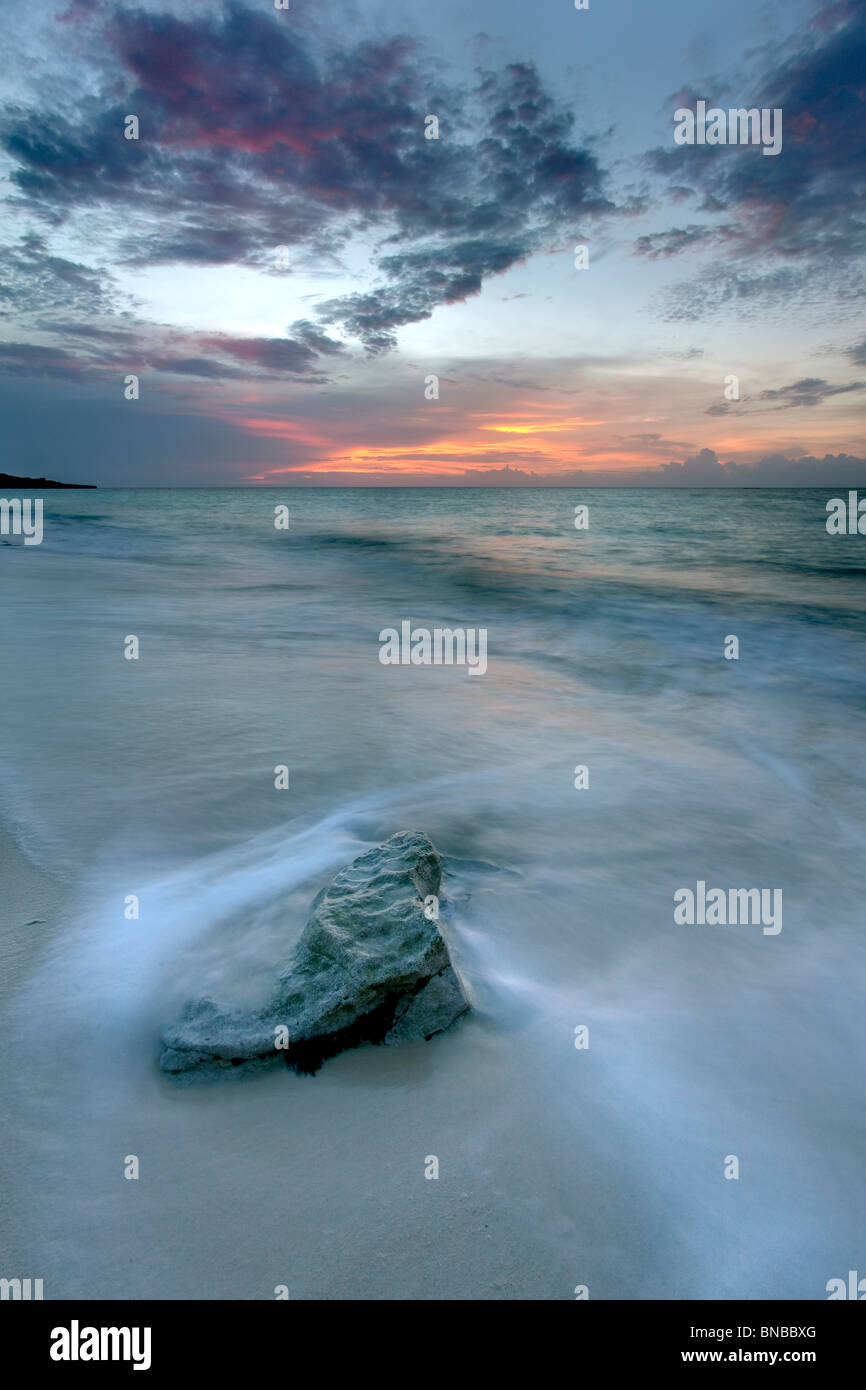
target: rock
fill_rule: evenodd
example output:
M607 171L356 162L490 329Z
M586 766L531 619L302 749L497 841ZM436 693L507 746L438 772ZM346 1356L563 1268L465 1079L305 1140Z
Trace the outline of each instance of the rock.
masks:
M428 838L419 832L402 832L352 862L314 900L309 919L276 986L272 1000L262 1011L252 1014L229 1013L207 999L188 1003L177 1023L163 1035L162 1070L171 1073L212 1070L282 1056L287 1065L302 1073L315 1073L327 1057L364 1042L393 1044L429 1038L447 1027L470 1008L436 921L427 919L422 900L440 892L441 858ZM288 1047L279 1049L277 1039L288 1029Z

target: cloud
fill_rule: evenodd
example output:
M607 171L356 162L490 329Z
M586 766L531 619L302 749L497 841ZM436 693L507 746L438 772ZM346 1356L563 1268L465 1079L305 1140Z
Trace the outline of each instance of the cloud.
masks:
M866 390L866 382L856 382L835 386L819 378L804 378L785 387L762 390L754 400L746 396L739 403L723 402L709 407L705 413L714 416L733 414L739 415L761 413L762 409L761 402L774 402L770 409L781 410L804 407L813 408L834 397Z
M772 63L758 81L745 105L782 109L784 138L782 154L768 159L755 146L683 146L655 152L654 165L718 206L749 214L741 233L744 246L765 248L783 256L830 254L848 259L866 249L866 193L858 179L866 158L866 92L862 83L866 59L866 13L858 0L823 7L818 25L812 18L780 60L775 50L764 55Z
M703 268L698 276L673 286L667 291L659 306L660 315L667 322L700 322L724 312L734 312L740 321L766 320L771 314L781 322L789 322L793 313L807 311L829 313L836 319L845 313L862 314L862 301L866 288L866 275L858 265L849 265L843 275L833 260L820 260L807 266L751 264L746 269L742 263L715 263Z
M134 330L114 331L79 323L49 323L45 327L74 341L74 349L21 342L0 343L0 373L79 378L149 372L214 380L277 380L300 381L308 385L325 384L329 379L318 370L320 346L289 338L241 338L222 333L188 334L147 324L134 324Z
M0 373L14 376L67 378L81 375L86 365L73 354L60 348L13 341L0 344Z
M705 487L866 487L866 459L845 455L827 455L820 459L810 456L793 459L780 454L766 455L752 464L722 463L713 449L706 448L685 459L647 468L590 470L576 469L554 474L537 473L507 466L498 469L466 470L463 478L474 485L562 486Z
M344 345L328 336L307 320L298 320L291 327L291 331L295 339L319 354L326 355L335 355L345 352Z
M718 105L781 109L783 113L783 148L779 155L767 158L756 145L669 145L646 156L651 168L669 182L670 192L680 199L688 188L701 213L724 216L725 222L711 231L703 225L643 236L636 249L641 254L671 256L724 236L727 257L750 257L750 269L715 268L712 284L682 287L673 317L693 317L747 300L817 302L829 292L849 298L863 293L863 278L855 263L866 250L866 10L860 0L834 0L821 9L781 52L776 47L760 52L763 71L752 77L740 75L735 95L721 90L682 92L671 98L671 119L676 104L694 108L698 97ZM771 262L785 262L783 270L774 272Z
M411 242L405 249L379 257L378 266L385 280L371 292L340 297L318 305L317 314L325 324L340 325L345 332L360 339L372 354L393 348L398 328L430 317L436 307L464 300L479 293L485 280L516 266L544 244L561 239L563 227L578 225L576 219L612 213L615 207L603 193L604 176L593 154L570 143L573 120L546 95L532 64L514 64L501 73L483 72L476 92L463 111L463 121L475 132L473 141L432 142L427 164L414 167L397 211L398 229L388 240ZM425 188L419 203L417 183L420 173ZM477 106L470 120L472 99Z
M424 250L385 257L379 262L388 279L380 288L368 294L349 295L320 304L316 311L325 324L338 324L349 334L361 340L372 354L395 347L397 328L429 317L437 306L461 301L479 293L485 278L509 269L526 255L526 247L520 243L498 244L482 239L454 244L444 243Z
M113 276L107 270L95 268L52 254L42 236L29 232L14 244L5 246L0 257L0 317L8 318L61 312L84 317L119 313L132 302L118 290Z
M646 487L743 488L866 487L866 459L845 455L807 456L794 459L781 454L769 454L749 465L721 461L714 450L706 448L684 459L647 467L578 468L552 472L505 464L500 466L464 468L442 480L450 486L488 487ZM292 485L345 485L346 475L324 467L311 470L308 465L297 464L297 470L280 468L261 475L271 480L275 476ZM371 471L353 477L353 484L423 486L436 485L437 478L430 475Z
M652 260L671 258L695 247L705 248L730 239L734 234L734 230L729 225L717 228L696 224L691 224L682 228L672 228L662 232L648 234L638 237L634 246L634 253Z
M202 346L234 360L280 374L305 375L316 363L317 353L309 344L289 338L282 339L266 338L240 338L222 334L198 335L197 340Z
M854 382L846 385L834 386L819 378L804 378L786 387L765 390L760 393L759 400L781 401L783 408L802 407L813 407L834 396L866 390L866 382Z
M766 455L752 464L722 463L713 450L705 448L696 455L679 462L672 461L655 470L647 470L647 480L670 486L803 487L826 486L862 486L866 481L866 460L846 455L827 455L822 459L809 456L793 459L781 454Z
M644 432L615 437L617 441L629 448L637 445L649 453L666 453L673 449L691 447L681 442L667 439L658 433L648 432Z
M78 11L78 33L86 33L102 72L101 90L85 95L65 113L19 104L7 109L0 123L1 143L15 164L10 177L18 207L73 234L97 216L111 256L127 266L245 264L265 266L276 245L296 246L326 261L359 234L375 244L374 263L382 280L376 289L331 299L314 312L322 327L338 325L374 353L393 347L398 328L429 317L435 308L478 294L483 283L589 219L614 212L596 155L575 138L574 115L547 93L531 62L479 70L474 89L446 87L431 56L411 38L360 39L310 26L285 25L281 14L234 4L226 12L186 18L138 10ZM425 114L440 115L440 139L425 140ZM312 347L315 328L305 319L290 335ZM140 139L124 139L124 118L138 115ZM316 351L334 353L333 339L322 334Z

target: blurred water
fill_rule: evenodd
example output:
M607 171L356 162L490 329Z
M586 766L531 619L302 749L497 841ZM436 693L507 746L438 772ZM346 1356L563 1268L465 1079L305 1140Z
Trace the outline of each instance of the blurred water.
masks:
M22 1185L27 1247L60 1296L270 1297L261 1257L272 1239L274 1191L263 1180L274 1123L293 1154L293 1183L280 1198L301 1266L300 1297L570 1297L575 1283L590 1283L591 1297L823 1297L826 1280L862 1264L863 1119L864 538L827 536L827 491L267 490L48 493L43 546L0 545L3 654L0 676L0 814L28 855L72 886L74 910L35 974L13 1024L13 1092L22 1158L38 1187ZM455 955L476 998L474 1017L420 1051L365 1050L334 1061L312 1083L282 1075L177 1096L155 1072L156 1032L189 989L239 1001L257 997L333 868L402 827L425 829L448 859ZM421 1201L458 1201L433 1182L406 1193L387 1155L416 1133L421 1152L460 1154L463 1189L485 1214L476 1232L459 1203L450 1213L472 1244L433 1223L436 1260L426 1264L407 1238ZM673 926L673 891L700 878L715 886L783 888L784 931ZM488 629L488 672L380 665L378 632L408 618L416 625ZM186 1189L182 1170L129 1203L109 1167L137 1125L158 1167L205 1148L208 1174ZM369 1151L371 1202L380 1233L366 1230L352 1155ZM168 1234L174 1204L203 1203L196 1241ZM355 1235L324 1250L314 1231L337 1208ZM209 1205L223 1186L245 1193L237 1218ZM351 1135L350 1153L315 1140L326 1121ZM33 1045L50 1020L63 1032L62 1056ZM119 1231L136 1252L132 1271L116 1255ZM141 895L141 920L123 919L126 894ZM575 504L590 504L590 530L573 529ZM122 660L125 635L140 637L140 661ZM274 530L273 507L290 505L290 531ZM741 1158L740 1182L721 1177L728 1153ZM590 1051L573 1049L574 1026L590 1026ZM739 636L740 661L723 660L724 637ZM575 764L590 767L590 789L574 790ZM359 1264L376 1257L372 1286L361 1288ZM274 790L274 766L285 763L292 785ZM291 1113L311 1127L305 1143Z

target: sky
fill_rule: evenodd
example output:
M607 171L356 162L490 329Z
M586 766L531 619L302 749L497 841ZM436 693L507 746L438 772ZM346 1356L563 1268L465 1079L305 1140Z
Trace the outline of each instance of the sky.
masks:
M0 23L7 59L0 104L0 401L4 472L110 486L285 485L865 485L866 2L595 0L579 11L571 0L320 1L116 4L108 0L48 0L36 7L1 0ZM760 144L677 144L675 111L707 106L782 111L780 152L766 155Z

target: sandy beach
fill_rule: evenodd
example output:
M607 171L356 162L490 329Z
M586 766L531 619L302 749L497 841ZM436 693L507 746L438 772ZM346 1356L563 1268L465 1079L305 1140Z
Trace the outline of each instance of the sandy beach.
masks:
M531 1009L522 1020L522 1048L512 1049L488 1011L489 989L481 978L472 1016L431 1044L359 1049L334 1059L314 1078L294 1076L280 1066L269 1073L183 1087L159 1077L153 1056L98 1057L64 1043L63 1008L45 1011L41 1032L51 1058L36 1092L24 1092L19 1076L34 1065L17 1051L31 1047L37 1019L15 1007L2 1089L18 1120L5 1141L4 1265L42 1270L47 1298L271 1298L280 1283L299 1299L437 1299L445 1286L459 1299L569 1298L577 1275L566 1249L578 1176L608 1181L585 1124L559 1123L557 1147L551 1150L550 1111L557 1104L556 1085L538 1063ZM7 1001L36 1001L28 981L62 909L65 891L30 864L4 833L3 920L7 957L15 962L17 980L6 979ZM608 1239L617 1214L603 1207L590 1221L592 1245ZM513 1110L514 1094L533 1097L534 1124ZM129 1152L139 1156L141 1178L125 1182L121 1170ZM49 961L37 989L54 998L55 965ZM591 1067L580 1109L585 1119L593 1110ZM23 924L32 910L44 918L39 937ZM543 1209L557 1192L563 1215L554 1221ZM429 1155L439 1158L439 1180L424 1178ZM621 1216L620 1240L630 1240L631 1219Z
M69 887L58 882L24 855L10 835L0 826L0 939L4 968L0 976L0 1008L4 1007L20 988L56 930Z
M2 839L6 1152L3 1243L14 1277L43 1278L45 1298L272 1299L281 1285L296 1299L572 1299L579 1285L594 1299L822 1297L827 1280L859 1265L860 1229L853 1205L863 1154L855 1123L862 1087L862 769L850 753L862 740L862 622L856 611L857 576L824 550L813 495L607 495L592 504L608 522L576 551L570 497L540 491L464 499L323 491L296 504L290 545L263 542L260 495L95 493L86 512L67 494L38 557L0 551L20 601L6 612L6 640L16 659L0 667L0 815L67 891ZM246 1007L266 997L319 892L339 869L399 831L423 831L444 858L449 948L473 1010L431 1041L342 1052L311 1077L276 1070L183 1086L159 1071L160 1037L190 997ZM489 629L487 670L381 664L378 633L406 621ZM702 883L784 893L784 927L683 925L674 918L674 892ZM778 565L758 564L755 539L783 529ZM746 653L736 669L721 656L723 635L737 630ZM715 538L683 566L681 536L708 532ZM141 633L141 661L123 660L120 636ZM290 788L275 790L274 766L290 766ZM741 1179L724 1179L726 1155L739 1157ZM576 789L575 765L589 767L589 786Z
M3 1267L13 1278L16 1270L30 1268L34 1256L26 1235L27 1198L19 1185L30 1161L16 1117L14 1098L20 1036L12 1021L9 1010L58 929L68 889L30 862L7 832L0 827L0 952L3 964L0 974L0 1029L3 1063L0 1073L0 1106L5 1116L3 1145L0 1149L0 1222L3 1232ZM45 1036L50 1039L50 1023Z

